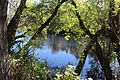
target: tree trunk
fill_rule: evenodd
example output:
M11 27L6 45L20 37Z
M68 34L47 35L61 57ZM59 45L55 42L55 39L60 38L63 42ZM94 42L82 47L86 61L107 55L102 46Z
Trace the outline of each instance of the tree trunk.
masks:
M95 45L96 49L96 54L103 69L105 77L106 77L106 80L113 80L112 73L112 71L109 64L110 64L109 59L108 57L104 57L104 54L106 53L103 53L101 48L99 44L99 43L96 42L96 47Z
M87 53L83 53L83 55L81 55L81 57L77 66L75 70L75 74L76 72L78 76L79 76L82 70L85 63L87 57Z
M8 50L7 35L7 10L8 0L0 0L0 80L11 80L10 77L10 73L8 59Z

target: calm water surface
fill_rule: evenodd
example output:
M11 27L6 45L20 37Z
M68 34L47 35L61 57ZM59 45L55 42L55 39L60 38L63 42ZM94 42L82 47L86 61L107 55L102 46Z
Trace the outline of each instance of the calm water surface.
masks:
M65 67L69 64L71 64L75 66L77 66L79 59L80 61L79 57L81 53L82 49L81 51L81 46L74 41L73 39L67 40L62 36L58 35L57 36L53 35L48 35L48 39L47 40L43 39L41 39L41 43L42 47L40 48L35 48L35 53L37 53L40 58L40 60L41 62L45 60L47 60L49 66L52 67L57 67L62 68L60 67ZM84 70L83 71L81 71L85 73L85 69L86 69L90 68L89 61L90 57L89 59L90 56L88 54L86 62L84 66Z
M64 67L68 65L69 64L77 65L79 60L79 56L81 53L81 49L79 45L72 39L68 40L64 39L64 37L59 35L55 36L56 35L48 35L48 39L47 40L43 39L41 41L43 47L41 48L37 48L35 49L35 53L38 53L38 55L42 61L45 60L47 60L49 65L49 66L54 67ZM85 66L87 66L86 64Z

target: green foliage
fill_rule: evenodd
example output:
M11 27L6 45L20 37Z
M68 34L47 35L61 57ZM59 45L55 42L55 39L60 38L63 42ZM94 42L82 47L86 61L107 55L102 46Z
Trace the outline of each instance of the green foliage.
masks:
M57 4L57 2L54 2L58 0L53 1L53 0L52 1L48 0L41 0L39 3L35 4L36 3L30 4L28 4L26 9L24 10L22 15L21 18L20 25L19 26L19 30L26 31L30 30L31 31L27 34L31 36L36 32L36 31L49 17L52 13L54 9L54 8Z
M61 72L61 68L57 74L50 74L50 71L55 68L52 68L48 67L48 65L46 61L44 63L40 63L39 58L37 58L37 54L36 56L34 52L31 51L33 51L31 47L30 49L24 49L26 50L19 52L21 53L14 53L10 58L12 73L12 75L15 80L20 80L18 79L25 80L37 80L35 79L42 80L48 80L46 79L50 78L54 80L61 80L61 77L64 80L79 80L80 77L78 76L76 76L75 72L74 74L75 67L71 65L68 65L68 66L65 71L66 72ZM56 79L55 77L56 75Z
M77 77L75 72L74 74L75 67L71 65L67 65L69 66L67 67L65 73L61 74L59 73L55 75L58 77L53 80L62 80L60 79L65 80L79 80L80 78L78 75Z
M66 38L64 39L69 40L70 38L70 36L68 35L64 37Z
M36 80L37 79L42 80L46 80L47 78L48 76L49 78L49 71L50 71L46 62L45 62L41 64L38 58L33 55L36 55L29 52L24 51L21 53L16 53L12 55L10 59L11 63L12 70L13 76L13 78L16 80L20 80L18 79L23 80Z

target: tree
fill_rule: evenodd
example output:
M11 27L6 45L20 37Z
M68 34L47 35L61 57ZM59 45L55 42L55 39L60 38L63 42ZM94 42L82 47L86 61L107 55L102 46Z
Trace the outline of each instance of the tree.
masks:
M11 31L11 28L13 28L16 30L16 24L19 22L15 20L18 19L19 19L23 9L25 5L26 0L21 0L21 2L20 6L17 11L15 15L7 27L7 14L8 0L0 0L0 35L3 35L1 36L0 37L0 75L1 73L0 78L2 80L11 80L12 78L10 70L10 65L8 57L9 57L8 46L11 42L11 39L13 39L14 34L16 33L12 34L10 34L14 31L12 31L13 29ZM10 37L11 35L12 37ZM8 38L9 36L10 38Z
M96 40L92 42L96 42L96 47L95 45L96 49L96 53L99 60L103 69L107 80L110 80L112 75L112 72L109 65L109 59L106 58L108 57L103 58L105 57L101 54L103 54L101 47L97 41L97 38L93 39ZM92 38L93 37L93 33L92 35L89 30L85 27L83 21L82 21L78 12L76 12L76 15L78 18L81 29L88 35ZM75 71L80 74L79 72L81 68L81 66L78 66L82 64L82 68L83 66L83 65L85 62L85 59L82 60L84 60L82 63L80 60L79 64L80 63L77 67L78 70ZM72 2L73 6L75 6L76 9L77 7L74 1ZM86 55L85 56L86 59L88 52L88 51L82 54ZM100 32L100 34L101 34L101 33ZM93 44L94 44L95 43L93 43ZM89 49L90 49L90 48L89 47Z
M96 54L104 71L105 76L107 80L112 80L112 71L109 65L110 65L109 59L108 56L104 56L104 54L108 54L104 52L101 47L97 41L98 41L97 38L98 37L101 35L101 34L105 34L105 32L107 32L109 36L111 36L112 36L112 38L110 37L110 38L113 43L115 42L116 44L117 46L118 44L117 48L119 51L119 40L116 35L117 34L119 33L115 33L115 31L114 30L112 25L113 25L115 26L115 24L119 24L116 22L120 20L117 19L117 21L113 21L115 19L111 19L114 14L113 13L113 12L115 10L111 8L115 8L113 7L114 5L114 1L110 1L110 8L110 12L108 13L113 15L111 15L109 15L110 19L109 17L110 21L110 23L111 23L113 24L111 25L109 25L111 29L112 30L104 30L107 28L101 28L101 29L100 33L98 30L96 33L96 34L100 35L98 36L95 38L94 37L93 43L91 41L91 45L92 43L93 45L95 41L96 53ZM87 52L88 54L90 47L91 49L90 44L88 44L89 48L88 46L86 51L86 48L85 51L83 51L84 58L83 61L79 61L79 63L75 71L76 72L79 74L80 74L80 72L85 62L86 56L87 58ZM88 35L92 38L92 36L93 36L87 28L85 28L84 24L80 17L79 13L76 11L76 15L78 18L80 25L81 29ZM72 4L76 9L77 7L74 1L72 1ZM118 29L119 25L116 26ZM113 35L114 37L115 35L114 39L113 40ZM109 55L111 54L110 52ZM112 10L113 10L112 12L111 10ZM114 23L115 22L117 23Z
M9 69L10 65L9 67L8 56L8 49L6 48L8 48L7 33L7 10L8 0L0 0L0 36L1 34L0 39L0 75L1 73L0 78L2 80L6 80L10 79L10 74Z

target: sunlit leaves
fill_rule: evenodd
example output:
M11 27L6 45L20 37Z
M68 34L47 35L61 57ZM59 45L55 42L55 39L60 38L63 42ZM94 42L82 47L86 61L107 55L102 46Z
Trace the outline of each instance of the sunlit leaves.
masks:
M52 13L54 9L58 2L56 2L57 0L52 1L50 0L42 0L38 1L38 2L33 4L32 2L28 4L27 3L27 7L24 11L22 16L21 17L21 21L19 25L20 26L19 29L23 31L31 30L31 33L29 33L30 36L34 34L39 27L47 20Z
M67 66L66 70L64 74L61 74L59 73L55 75L58 77L53 80L62 80L60 79L65 80L79 80L80 78L80 76L76 76L76 73L74 73L75 67L76 66L68 65L68 68Z
M70 39L70 35L68 35L64 37L66 38L64 39L69 40Z
M26 5L26 7L32 7L33 5L34 0L27 0Z

